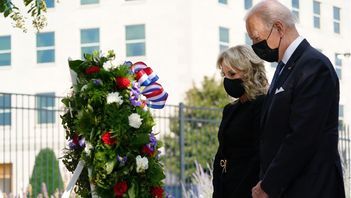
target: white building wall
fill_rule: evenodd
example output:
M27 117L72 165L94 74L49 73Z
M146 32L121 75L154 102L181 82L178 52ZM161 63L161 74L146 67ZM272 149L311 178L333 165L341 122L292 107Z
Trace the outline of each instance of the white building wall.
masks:
M9 19L0 18L0 36L11 35L12 49L12 63L10 67L0 67L0 92L21 93L34 94L44 92L55 92L57 96L64 96L68 94L71 84L67 61L68 57L75 59L80 58L80 28L100 28L100 49L105 52L111 49L115 50L118 63L122 63L126 60L137 61L145 61L160 77L159 81L169 93L168 104L176 104L184 99L185 93L194 83L199 84L205 75L215 75L219 77L216 67L216 61L219 51L219 26L230 28L230 45L244 44L246 31L244 17L247 12L244 8L244 0L228 0L228 5L219 4L217 0L138 0L134 1L114 0L102 0L96 5L80 5L79 0L61 0L54 8L47 10L48 25L42 32L55 31L55 63L41 64L36 64L36 40L35 33L32 29L26 35L17 29L12 28ZM308 39L311 45L322 50L334 64L334 53L350 52L351 41L350 32L351 6L349 0L321 0L321 29L313 29L313 1L300 0L300 22L297 26L301 35ZM126 57L125 25L145 24L146 50L146 56L140 57ZM351 60L343 60L343 75L341 83L341 97L340 101L344 106L344 119L346 123L351 123L351 94L348 90L351 84ZM333 33L333 5L341 7L341 35ZM266 67L269 78L271 78L275 70L268 63ZM291 0L281 0L284 4L291 8ZM62 140L57 140L57 145ZM260 1L254 0L254 4ZM15 141L10 143L16 145ZM21 2L17 0L13 2Z

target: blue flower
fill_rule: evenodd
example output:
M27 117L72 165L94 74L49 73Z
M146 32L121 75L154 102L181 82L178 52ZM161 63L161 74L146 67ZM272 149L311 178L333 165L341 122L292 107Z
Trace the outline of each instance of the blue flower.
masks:
M120 166L124 166L126 164L127 160L127 156L122 157L118 155L117 156L117 160L120 164Z

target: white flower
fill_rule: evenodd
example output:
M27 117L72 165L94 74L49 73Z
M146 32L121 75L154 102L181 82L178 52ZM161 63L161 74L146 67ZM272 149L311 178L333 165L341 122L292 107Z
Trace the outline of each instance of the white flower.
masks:
M83 91L87 89L88 87L88 85L84 85L81 89L81 91Z
M109 62L105 62L103 65L103 67L104 69L110 71L108 70L114 69L114 64L113 66L112 62L108 61Z
M143 118L142 120L140 116L140 115L136 113L132 113L128 118L129 122L129 125L134 128L139 128L141 126Z
M84 150L89 157L91 153L92 148L93 149L92 145L88 142L86 142L85 149Z
M110 104L115 102L120 105L123 103L123 99L122 96L120 96L118 92L112 92L114 93L109 93L107 97L107 104Z
M139 154L136 158L136 171L137 173L141 173L148 169L148 161L147 157L141 157Z
M147 98L143 95L141 93L140 98L141 100L145 101Z

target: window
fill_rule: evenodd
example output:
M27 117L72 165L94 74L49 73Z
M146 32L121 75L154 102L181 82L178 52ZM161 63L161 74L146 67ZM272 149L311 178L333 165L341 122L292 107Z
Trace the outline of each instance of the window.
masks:
M220 52L226 50L228 47L229 49L229 30L228 28L220 27L219 28L219 44L220 42L219 49L220 47Z
M315 28L320 28L320 15L321 17L320 10L320 2L316 1L313 1L313 23Z
M299 0L292 0L292 11L293 15L298 23L299 21Z
M90 54L94 52L95 51L99 51L100 49L99 45L100 41L99 28L93 28L89 29L81 29L80 34L81 32L81 55L83 59L85 53Z
M11 64L11 36L0 36L0 67L3 66L10 66Z
M82 0L80 1L81 5L94 4L98 4L99 2L99 0Z
M41 93L36 95L36 99L37 117L37 123L40 124L46 124L55 123L55 99L55 93L49 92L51 93Z
M7 126L11 125L11 94L0 94L0 126Z
M0 164L0 192L9 194L11 191L12 185L11 187L12 181L12 164L10 163L6 163L4 164Z
M334 6L333 9L333 21L334 33L338 33L339 35L340 31L340 8Z
M54 8L55 6L55 0L45 0L46 6L48 8Z
M129 25L127 26L126 27L126 56L130 57L131 56L144 56L146 53L145 46L145 25Z
M228 1L226 0L218 0L219 3L224 4L228 4Z
M252 6L252 0L244 0L244 8L247 10L251 8Z
M343 119L344 115L344 105L343 104L339 104L339 119Z
M252 45L252 41L247 33L245 33L245 44L248 45Z
M344 120L344 106L343 104L339 104L339 130L343 130L345 129Z
M339 79L340 81L342 78L342 60L338 55L338 53L336 53L335 56L335 69Z
M36 42L37 48L37 63L46 63L55 62L55 33L53 32L48 32L44 33L37 33L36 39L37 37L37 44Z

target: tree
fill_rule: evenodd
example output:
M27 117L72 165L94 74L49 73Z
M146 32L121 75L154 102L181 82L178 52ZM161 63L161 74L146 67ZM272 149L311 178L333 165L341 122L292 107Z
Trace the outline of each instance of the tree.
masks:
M46 17L42 14L47 12L45 0L23 0L23 5L24 3L26 13L31 15L30 16L31 20L32 18L32 24L38 31L42 29L46 26ZM18 7L10 0L0 0L0 13L2 13L3 14L5 18L9 17L13 20L14 24L14 27L22 29L25 33L27 30L25 24L25 18Z
M36 157L35 161L35 165L33 169L32 175L30 179L30 183L32 187L32 193L33 197L35 197L42 192L42 184L44 183L47 187L47 192L49 196L53 194L57 190L62 190L63 188L63 181L60 173L58 161L52 149L46 148L47 149L42 149Z
M217 133L222 114L222 109L229 101L228 96L222 86L222 82L216 80L214 76L212 77L204 77L200 87L194 86L186 92L186 96L184 102L185 105L183 110L184 114L184 136L185 170L185 174L186 182L190 182L191 175L196 170L195 161L197 161L205 168L207 163L211 164L218 147ZM168 172L179 175L180 173L180 157L179 140L180 126L179 124L180 118L178 114L170 119L171 134L164 136L165 150L165 166Z

